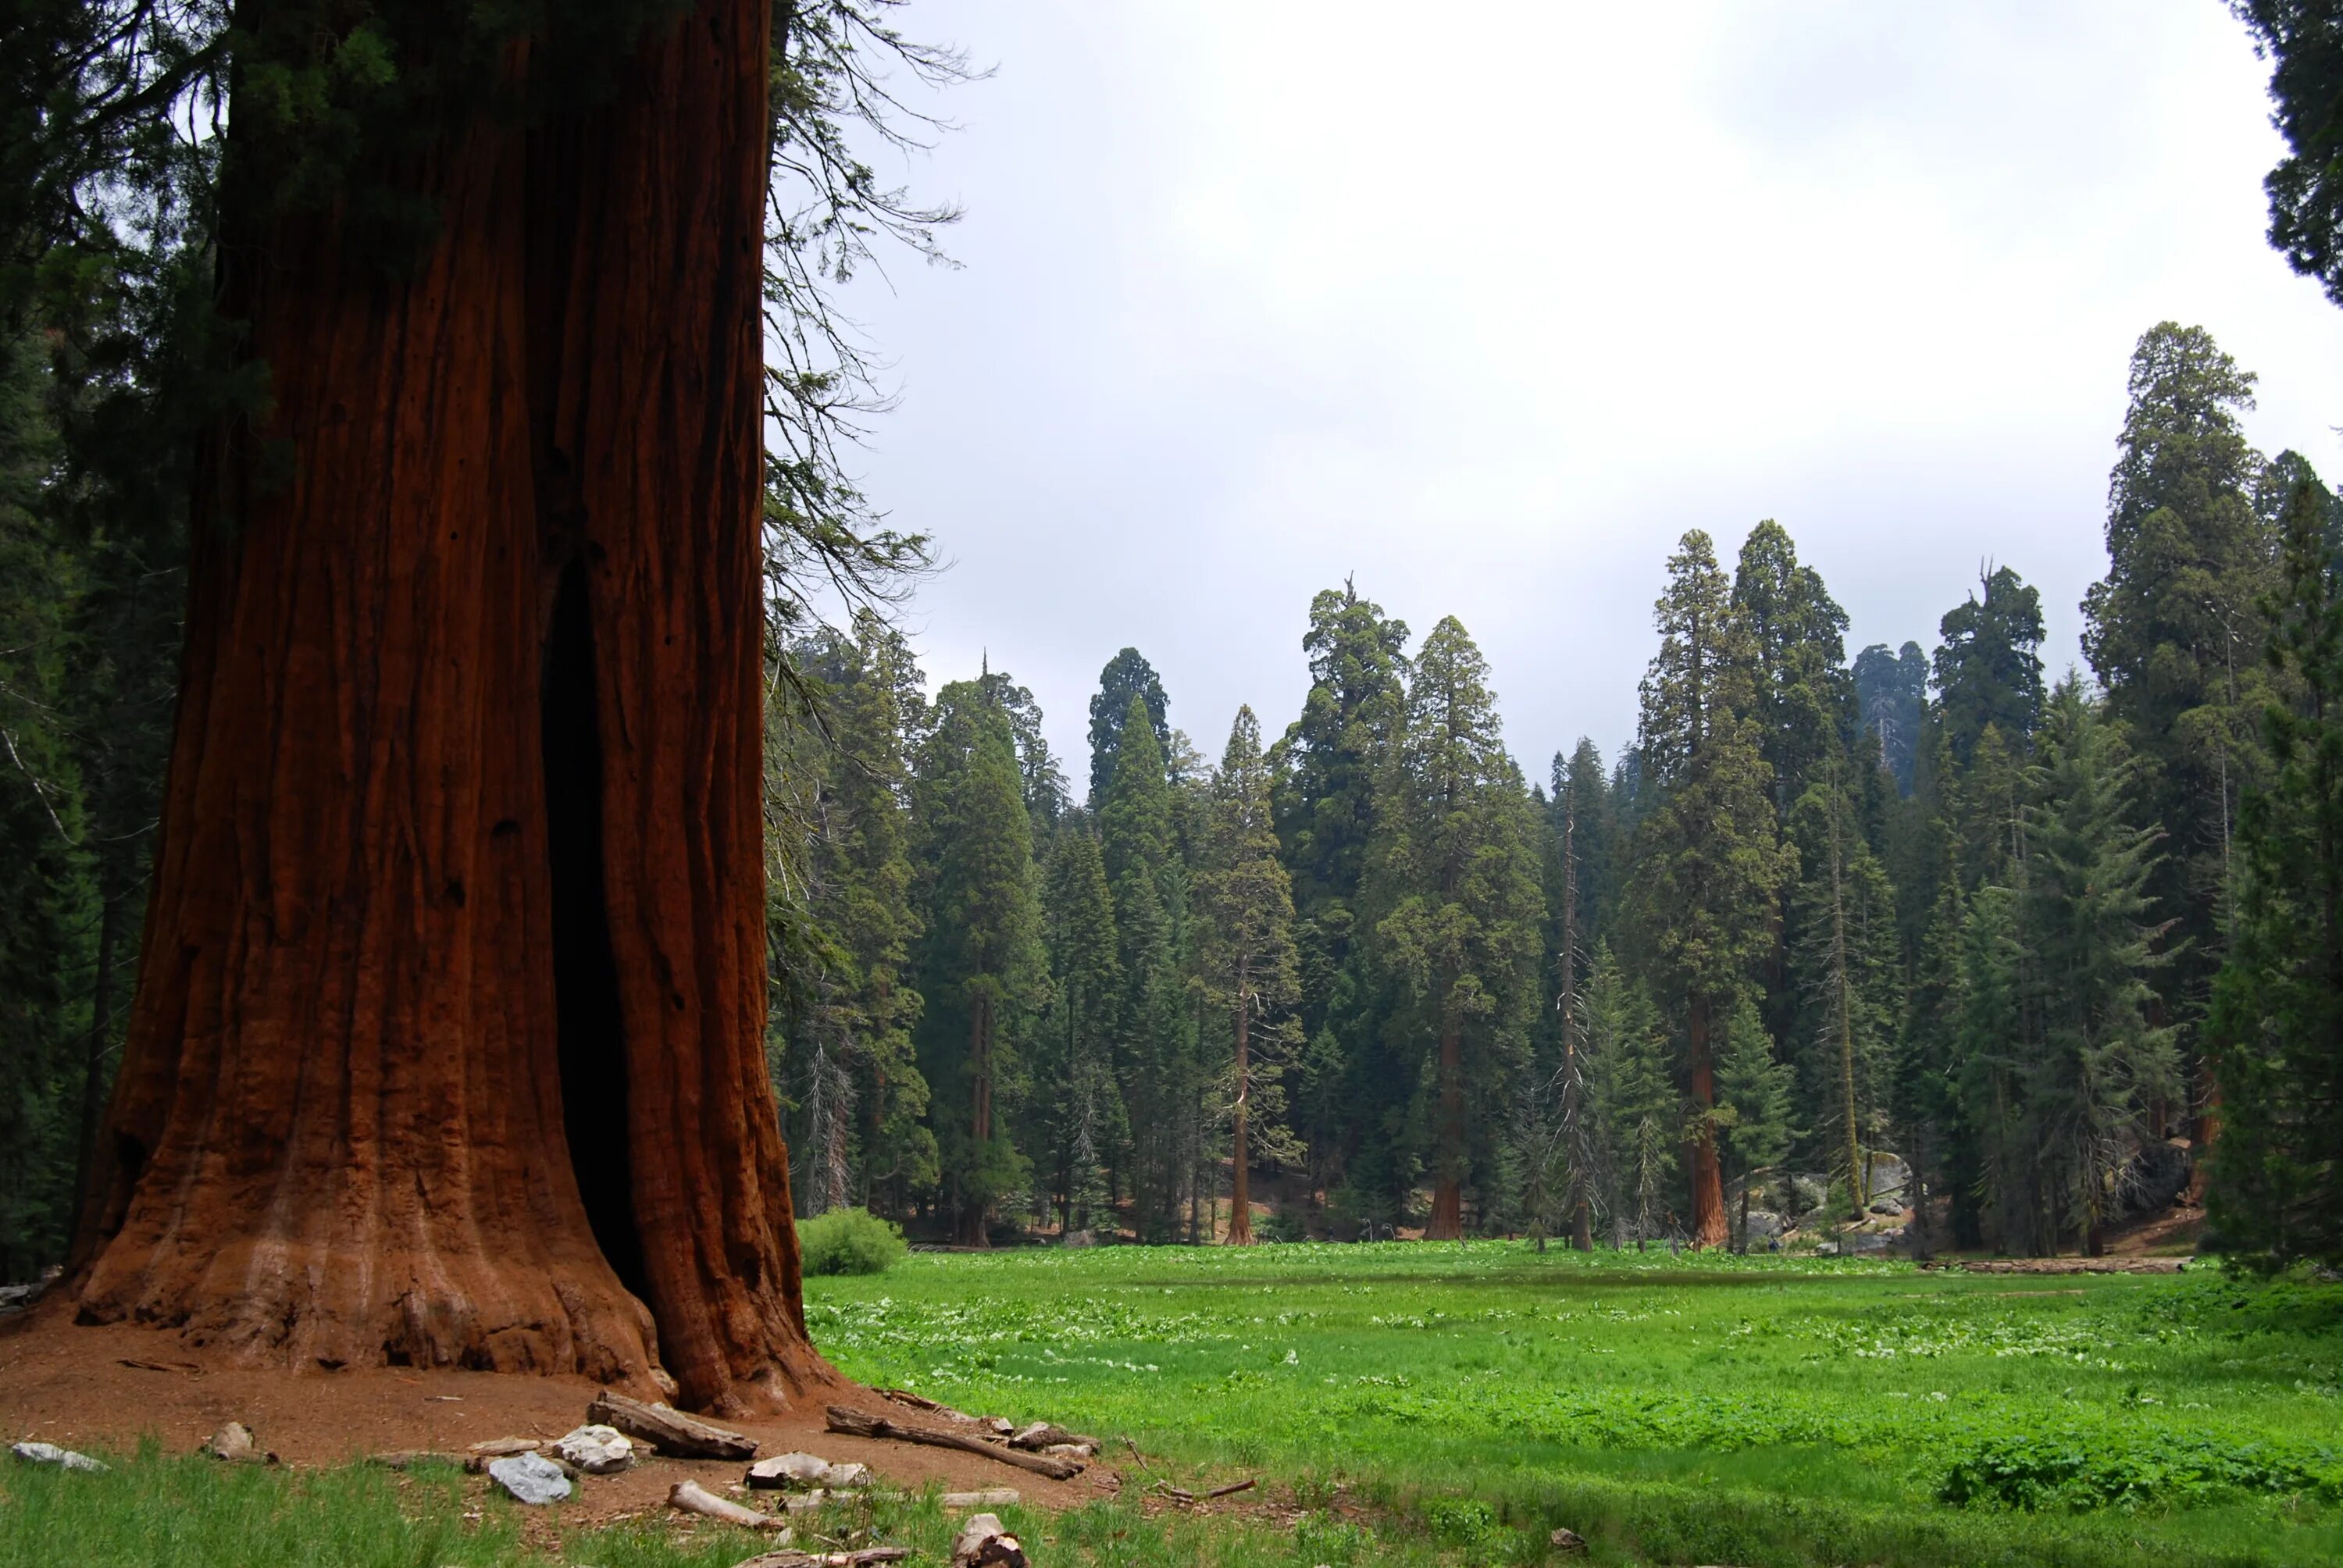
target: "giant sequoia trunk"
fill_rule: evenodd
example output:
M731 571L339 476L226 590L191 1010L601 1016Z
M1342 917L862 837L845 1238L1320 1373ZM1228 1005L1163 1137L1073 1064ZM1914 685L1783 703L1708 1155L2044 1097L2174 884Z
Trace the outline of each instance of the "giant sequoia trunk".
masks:
M286 216L229 190L223 300L272 373L275 415L256 437L220 446L199 498L183 684L136 1000L77 1251L82 1320L156 1323L293 1367L386 1363L573 1372L647 1388L670 1375L689 1405L739 1412L831 1377L805 1338L785 1154L765 1073L760 820L760 246L769 136L769 0L713 0L644 41L596 108L526 129L484 116L397 176L439 208L440 239L417 269L387 277L333 214Z
M1444 997L1438 1067L1439 1124L1436 1156L1437 1169L1433 1204L1423 1234L1425 1240L1462 1240L1461 1178L1463 1162L1464 1119L1461 1054L1461 1023Z
M1693 1246L1703 1249L1725 1246L1729 1238L1714 1123L1708 1115L1715 1106L1714 1049L1712 1038L1712 1003L1709 998L1694 996L1688 1009L1688 1083L1694 1116L1685 1160L1691 1178Z

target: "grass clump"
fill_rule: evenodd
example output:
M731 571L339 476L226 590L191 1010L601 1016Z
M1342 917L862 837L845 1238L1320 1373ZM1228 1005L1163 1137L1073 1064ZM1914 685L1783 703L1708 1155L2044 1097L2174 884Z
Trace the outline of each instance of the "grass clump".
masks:
M832 1210L798 1224L802 1271L806 1276L872 1275L885 1272L906 1255L909 1249L899 1226L860 1208Z

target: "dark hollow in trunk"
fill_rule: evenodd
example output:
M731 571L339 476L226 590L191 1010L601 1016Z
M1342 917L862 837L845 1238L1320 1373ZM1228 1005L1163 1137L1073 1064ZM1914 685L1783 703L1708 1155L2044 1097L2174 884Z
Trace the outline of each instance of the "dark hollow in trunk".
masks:
M787 1167L763 1059L759 294L771 12L768 0L711 0L647 37L594 106L527 129L485 115L394 176L440 212L439 240L413 271L389 277L331 213L288 213L232 183L223 194L222 304L271 373L275 413L209 451L197 497L185 663L136 998L75 1253L81 1320L156 1323L278 1365L406 1364L581 1373L656 1396L664 1367L690 1407L742 1412L834 1380L805 1338Z

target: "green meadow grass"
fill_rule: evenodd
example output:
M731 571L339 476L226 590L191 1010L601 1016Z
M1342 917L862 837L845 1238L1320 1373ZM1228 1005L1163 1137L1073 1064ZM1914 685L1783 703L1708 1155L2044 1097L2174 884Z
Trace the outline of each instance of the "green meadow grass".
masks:
M1111 1438L1126 1435L1182 1475L1260 1473L1305 1499L1358 1499L1476 1560L1536 1558L1557 1523L1589 1537L1598 1562L2135 1563L2144 1549L2167 1563L2343 1563L2343 1287L2237 1282L2207 1266L2180 1276L2010 1276L1926 1272L1888 1261L1553 1252L1493 1241L916 1255L884 1277L810 1282L809 1325L842 1370L867 1382L910 1388L974 1412L1051 1419ZM1332 1539L1310 1562L1370 1561Z
M1926 1273L1879 1261L1736 1260L1406 1243L913 1256L885 1276L809 1281L808 1315L819 1342L847 1372L987 1413L1051 1419L1141 1446L1125 1499L1054 1517L1003 1509L1044 1568L1410 1568L1553 1561L1547 1533L1565 1524L1590 1539L1595 1563L2122 1565L2343 1563L2343 1286L2230 1282L2209 1269L2176 1277L2012 1277ZM299 1563L353 1568L726 1568L769 1544L749 1534L656 1519L616 1529L523 1530L523 1511L455 1473L284 1473L159 1454L152 1446L96 1477L0 1462L0 1568L69 1563L212 1568ZM911 1545L941 1564L955 1524L930 1498L884 1497L819 1517L822 1532ZM1191 1483L1253 1475L1292 1510L1274 1517L1144 1515L1136 1499L1151 1475Z
M558 1546L525 1540L523 1510L451 1469L400 1475L362 1467L297 1473L222 1464L200 1456L163 1456L150 1445L138 1456L108 1455L116 1468L103 1476L20 1466L0 1467L0 1563L11 1568L726 1568L776 1546L768 1537L666 1515L614 1528L562 1528L559 1506L530 1522L560 1529ZM1043 1564L1111 1564L1120 1568L1289 1568L1334 1553L1339 1560L1426 1568L1454 1559L1437 1538L1325 1521L1300 1532L1244 1527L1202 1517L1144 1517L1135 1505L1101 1503L1057 1517L1011 1506L995 1510ZM880 1495L820 1514L796 1543L805 1549L885 1543L912 1546L930 1567L945 1563L961 1516L945 1513L931 1496Z

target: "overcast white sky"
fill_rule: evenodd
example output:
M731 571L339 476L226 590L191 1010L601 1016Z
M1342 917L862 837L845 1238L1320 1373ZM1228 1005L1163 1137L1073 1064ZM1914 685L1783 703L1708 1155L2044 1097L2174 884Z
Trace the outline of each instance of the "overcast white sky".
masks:
M1631 734L1664 557L1684 528L1708 528L1728 563L1755 520L1778 518L1853 618L1848 648L1934 636L1990 557L2043 589L2054 668L2077 659L2078 598L2101 570L2104 493L2134 340L2160 318L2203 325L2262 382L2253 438L2343 474L2343 315L2266 247L2261 177L2279 152L2249 41L2218 0L1975 1L1936 6L1775 0L1761 5L1422 6L1188 0L924 0L902 14L917 35L964 44L994 76L947 95L960 129L906 171L917 195L964 203L947 271L900 256L850 293L903 395L860 460L869 490L900 524L933 532L953 565L920 593L909 623L931 680L973 674L983 653L1036 691L1071 780L1085 777L1087 703L1102 663L1131 644L1161 670L1175 722L1215 759L1241 701L1275 735L1299 709L1309 598L1346 576L1422 636L1445 613L1459 616L1491 660L1510 740L1534 778L1582 732L1612 754Z

